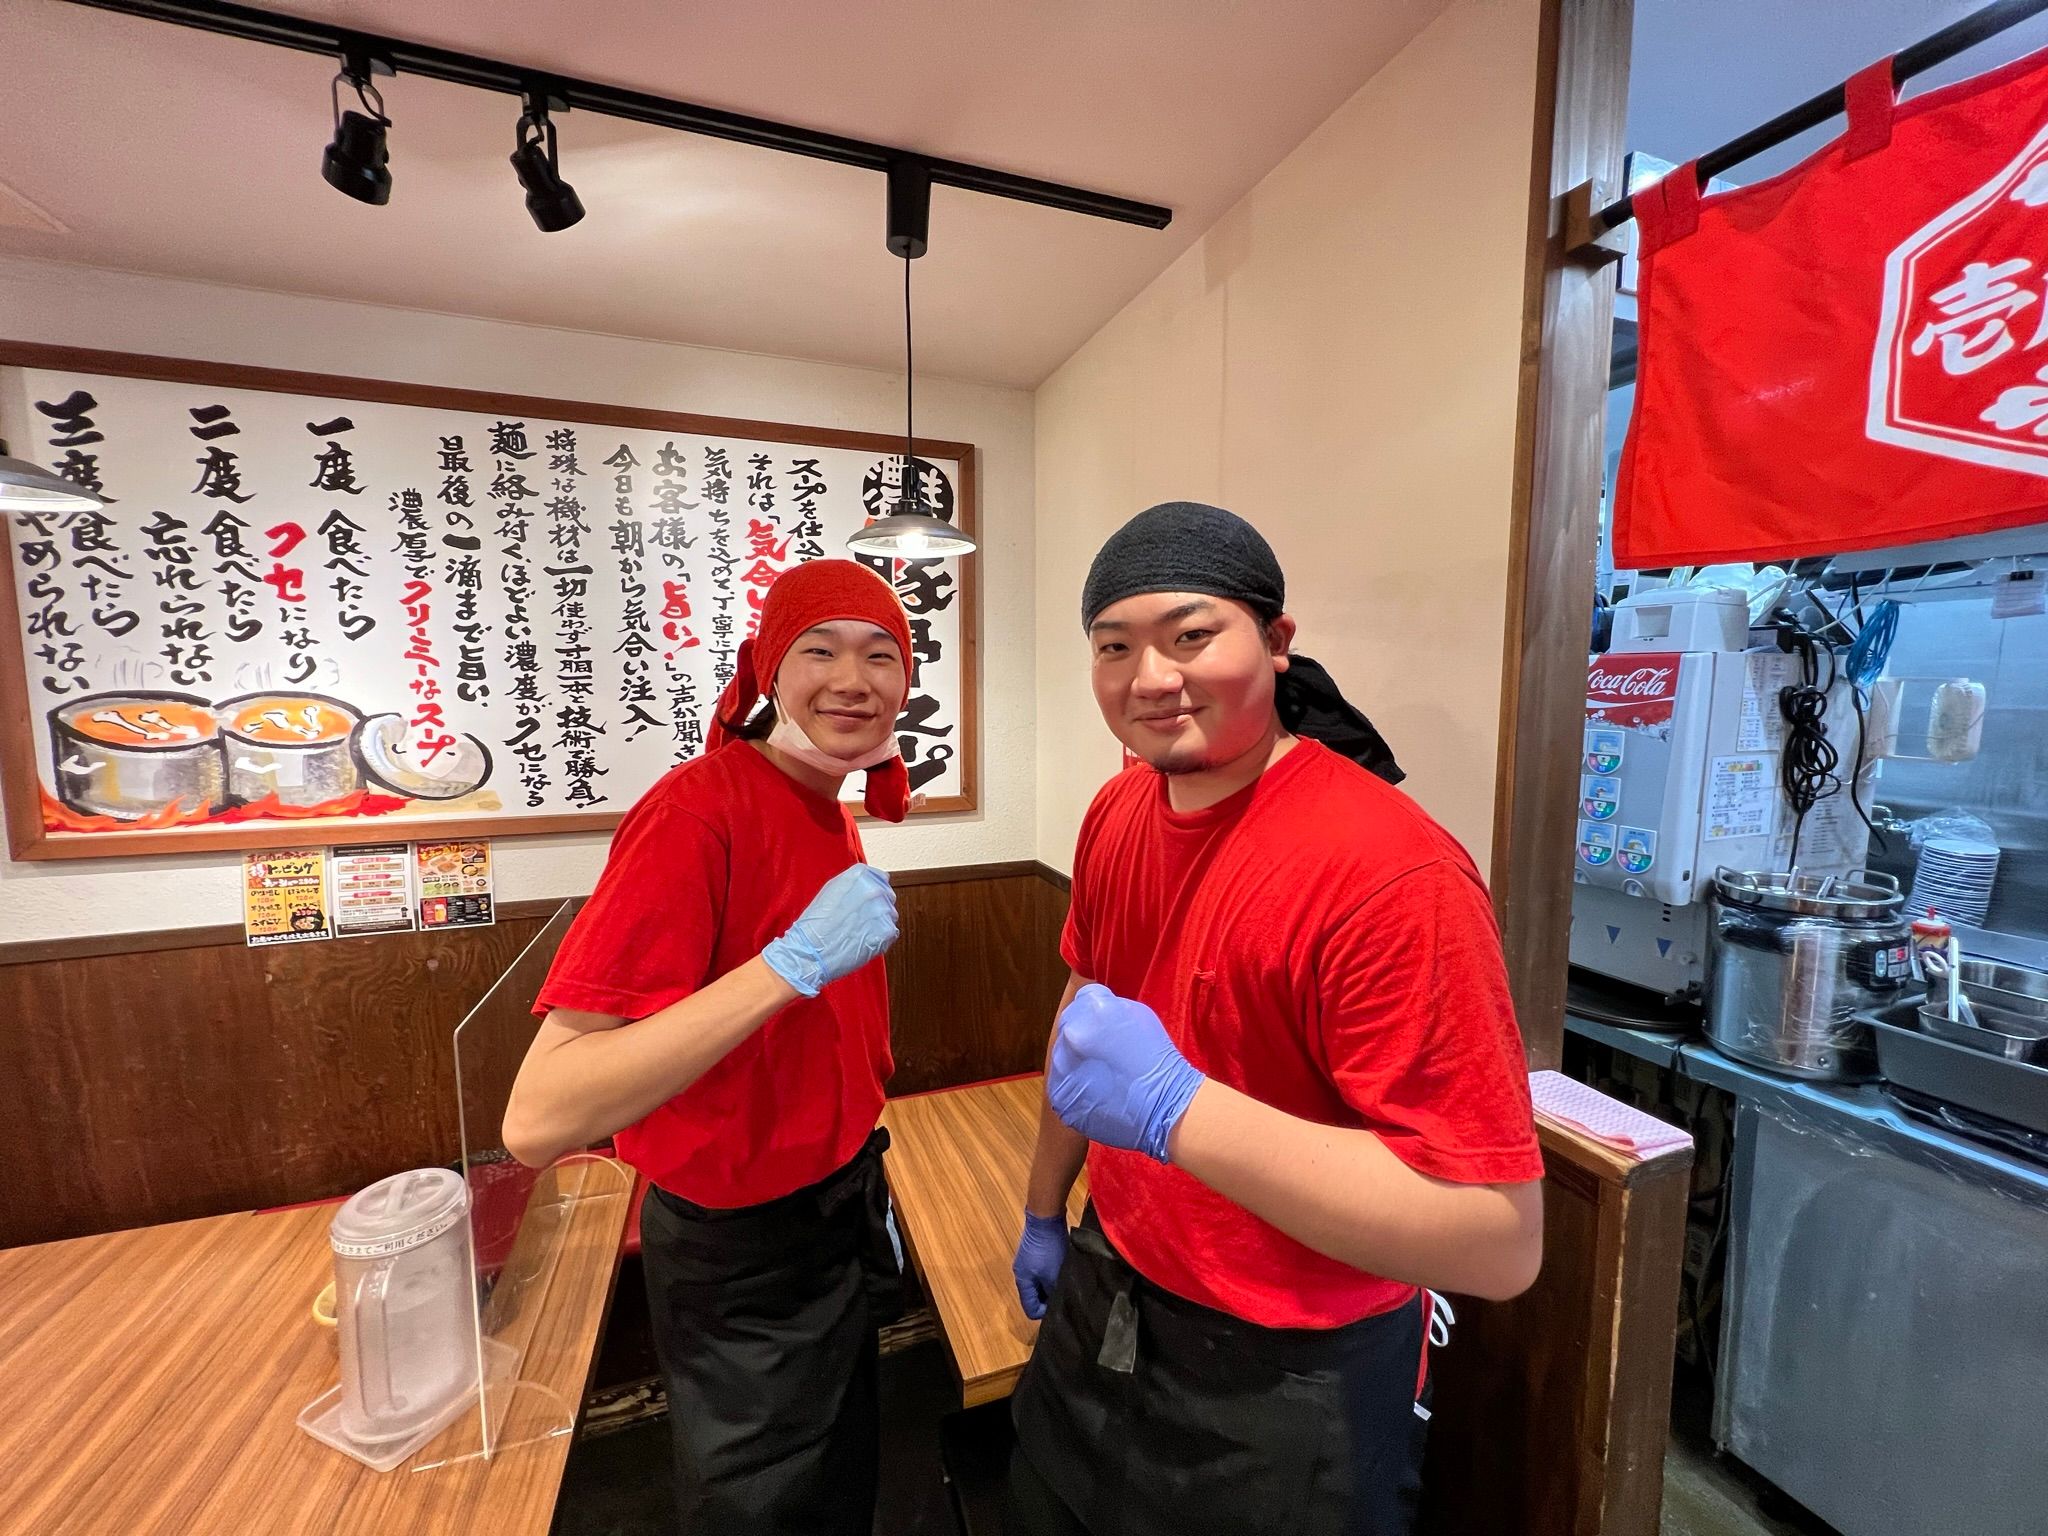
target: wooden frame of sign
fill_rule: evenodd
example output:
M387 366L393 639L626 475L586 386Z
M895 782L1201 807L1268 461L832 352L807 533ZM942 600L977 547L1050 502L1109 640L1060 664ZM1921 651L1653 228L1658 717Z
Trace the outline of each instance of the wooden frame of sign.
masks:
M458 803L446 814L252 818L223 824L171 824L146 830L100 826L68 831L50 826L38 752L35 709L53 703L34 694L8 516L0 521L0 784L12 857L23 861L246 849L297 843L337 845L398 839L441 840L610 830L640 791L603 810L464 813ZM0 366L487 415L571 427L607 427L748 443L782 444L880 455L863 484L863 503L872 503L883 462L901 469L902 438L891 435L159 357L0 340ZM977 563L957 564L957 634L953 640L959 750L945 791L917 801L917 816L971 811L977 808L980 669ZM919 438L914 448L929 477L931 463L952 464L953 519L970 534L978 527L977 450L975 444ZM24 422L7 422L16 456L35 457ZM741 523L749 506L744 467L730 481ZM384 559L390 582L401 576L386 546L369 545L363 553ZM728 597L732 569L745 560L725 561ZM591 531L593 550L600 550L601 527ZM602 469L590 478L601 485L609 478ZM700 700L706 718L716 698Z

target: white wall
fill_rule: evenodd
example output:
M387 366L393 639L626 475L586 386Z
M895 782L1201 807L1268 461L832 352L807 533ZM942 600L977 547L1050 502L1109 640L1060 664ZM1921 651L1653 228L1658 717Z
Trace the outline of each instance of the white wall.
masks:
M1067 870L1080 817L1118 755L1091 699L1077 605L1087 566L1105 537L1137 510L1169 498L1211 501L1245 515L1271 540L1286 571L1303 653L1319 658L1383 731L1410 776L1407 788L1487 865L1493 804L1538 37L1538 0L1457 0L1037 391L1038 858Z
M116 273L46 262L0 259L0 337L23 340L871 431L900 429L902 376L791 360ZM932 437L976 442L981 450L981 739L980 813L863 831L871 856L885 867L903 869L1030 858L1033 846L1033 400L1021 391L919 378L918 426ZM0 864L0 940L11 941L240 922L237 854ZM497 845L501 901L585 893L602 865L605 836L504 839ZM0 423L0 435L23 436L20 423Z

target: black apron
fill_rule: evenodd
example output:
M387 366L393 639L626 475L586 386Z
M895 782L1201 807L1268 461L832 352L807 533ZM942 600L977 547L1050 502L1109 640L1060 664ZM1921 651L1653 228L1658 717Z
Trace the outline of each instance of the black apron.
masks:
M1009 1516L1017 1536L1083 1530L1091 1536L1241 1536L1252 1531L1293 1536L1407 1536L1419 1494L1428 1392L1423 1365L1426 1297L1382 1315L1330 1330L1266 1328L1180 1298L1147 1282L1108 1244L1091 1205L1076 1228L1051 1306L1012 1402L1022 1477L1030 1497L1013 1499ZM1039 1490L1050 1490L1065 1509L1047 1517Z
M887 1199L880 1158L889 1136L879 1128L852 1161L826 1179L771 1202L730 1210L701 1207L650 1184L642 1209L642 1253L655 1345L667 1387L681 1529L692 1536L870 1536L875 1501L878 1459L877 1329L901 1280L886 1225Z

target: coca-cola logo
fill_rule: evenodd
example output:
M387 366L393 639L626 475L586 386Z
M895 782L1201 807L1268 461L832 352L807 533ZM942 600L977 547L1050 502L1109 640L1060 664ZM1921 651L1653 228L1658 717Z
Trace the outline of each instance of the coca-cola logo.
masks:
M1589 694L1597 697L1620 699L1648 699L1665 697L1672 692L1676 669L1668 666L1653 667L1643 666L1628 672L1610 672L1595 668L1589 676Z

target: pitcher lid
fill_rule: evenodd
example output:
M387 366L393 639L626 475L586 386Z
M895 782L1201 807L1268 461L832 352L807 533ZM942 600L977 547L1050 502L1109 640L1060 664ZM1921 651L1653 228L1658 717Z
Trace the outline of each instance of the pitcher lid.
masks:
M337 1212L329 1229L332 1251L347 1257L381 1257L417 1246L441 1235L467 1214L468 1186L460 1175L446 1168L426 1168L401 1172L378 1181L355 1194Z

